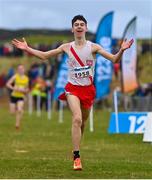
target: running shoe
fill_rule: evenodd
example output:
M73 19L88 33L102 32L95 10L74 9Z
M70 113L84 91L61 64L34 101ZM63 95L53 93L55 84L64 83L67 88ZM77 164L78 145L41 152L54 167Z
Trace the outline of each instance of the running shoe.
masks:
M76 158L74 161L73 169L76 170L82 170L81 158L80 160L80 158Z

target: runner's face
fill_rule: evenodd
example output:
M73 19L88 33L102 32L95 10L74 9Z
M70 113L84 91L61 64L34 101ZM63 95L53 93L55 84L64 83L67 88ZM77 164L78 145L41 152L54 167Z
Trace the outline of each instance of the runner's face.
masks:
M78 20L76 21L75 21L74 25L73 23L72 31L76 37L80 37L84 36L87 31L87 26L84 21Z
M18 68L18 72L21 76L22 75L25 73L25 69L23 65L19 65Z

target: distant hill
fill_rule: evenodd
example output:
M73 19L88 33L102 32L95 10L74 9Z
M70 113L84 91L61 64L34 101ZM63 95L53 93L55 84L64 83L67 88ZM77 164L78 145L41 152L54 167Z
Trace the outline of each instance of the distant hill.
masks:
M71 30L57 30L41 29L26 29L16 30L0 29L0 43L3 43L9 41L14 38L28 37L31 36L48 36L46 37L52 36L56 36L61 37L59 36L65 37L63 36L67 37L71 37L72 39L72 35ZM90 40L91 39L94 37L94 34L93 34L89 32L87 34Z

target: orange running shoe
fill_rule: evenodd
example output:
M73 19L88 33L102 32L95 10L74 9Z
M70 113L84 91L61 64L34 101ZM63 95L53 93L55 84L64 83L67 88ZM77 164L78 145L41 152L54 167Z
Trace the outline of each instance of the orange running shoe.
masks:
M74 161L73 169L76 170L82 170L81 158L80 160L80 158L76 158Z

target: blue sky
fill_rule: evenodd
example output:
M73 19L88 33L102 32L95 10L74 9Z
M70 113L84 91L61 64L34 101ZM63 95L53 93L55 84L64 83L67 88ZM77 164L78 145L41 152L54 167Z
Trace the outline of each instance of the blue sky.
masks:
M88 27L90 31L95 32L97 28L98 24L100 20L104 15L106 13L113 10L117 11L121 11L134 14L141 19L140 24L144 23L148 23L148 28L151 21L152 13L151 15L152 9L152 0L0 0L0 28L16 29L27 28L39 28L62 29L67 29L71 28L71 18L78 14L83 14L88 21Z

